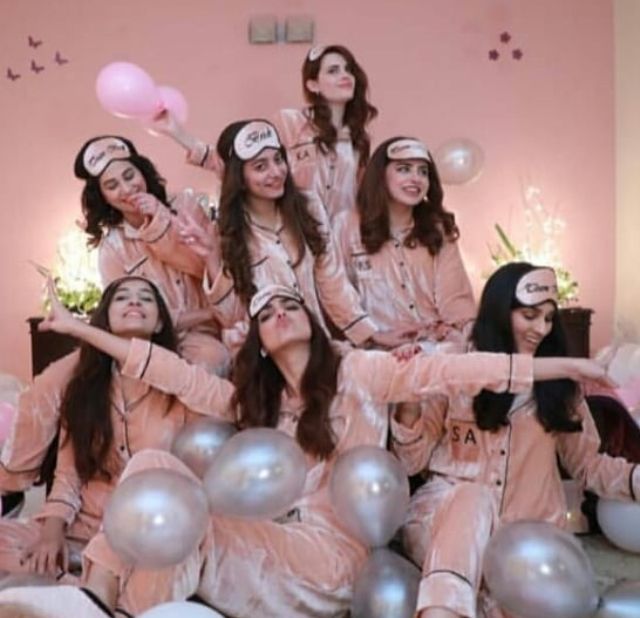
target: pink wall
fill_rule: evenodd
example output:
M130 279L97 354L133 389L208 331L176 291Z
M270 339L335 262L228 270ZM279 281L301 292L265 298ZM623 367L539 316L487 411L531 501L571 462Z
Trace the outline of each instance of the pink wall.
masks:
M490 267L486 243L494 241L493 222L506 225L515 239L522 239L522 183L531 181L541 188L544 200L568 222L562 246L564 259L581 284L581 304L595 308L593 341L602 345L611 333L614 275L613 31L611 0L400 0L396 2L283 0L184 0L180 2L152 0L111 0L107 2L27 0L5 4L0 25L0 80L1 171L0 245L2 317L0 324L0 370L26 378L30 371L26 318L38 311L41 281L28 264L28 258L47 264L53 261L56 237L78 216L80 183L72 177L72 161L81 143L94 133L117 132L129 135L143 152L149 153L173 186L207 188L211 179L202 171L186 169L180 152L168 142L147 135L136 123L111 117L99 108L93 91L98 69L116 59L130 60L146 68L158 81L180 88L191 104L190 128L213 139L224 124L240 117L269 114L277 108L300 104L299 69L306 47L291 45L251 46L246 42L248 17L267 12L281 16L304 13L314 15L318 41L344 43L354 51L371 78L373 100L382 113L374 128L376 142L396 133L415 134L434 146L451 137L469 137L481 145L487 157L484 172L477 182L448 190L448 206L456 212L462 228L462 247L481 288L480 273ZM517 46L525 52L521 61L513 60L507 53ZM52 62L56 50L70 61L61 67ZM7 66L23 76L14 82L4 77ZM487 52L494 47L502 53L499 61L489 62ZM36 50L27 45L28 34L44 41ZM509 45L500 44L498 37L505 30L514 37ZM32 58L46 69L37 75L28 68Z

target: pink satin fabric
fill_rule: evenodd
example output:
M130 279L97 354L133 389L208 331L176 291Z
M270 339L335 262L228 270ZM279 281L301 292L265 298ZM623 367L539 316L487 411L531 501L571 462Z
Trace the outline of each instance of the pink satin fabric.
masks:
M471 285L462 260L457 242L446 239L438 255L432 256L426 247L418 246L411 248L404 245L409 229L385 243L377 253L368 255L360 239L360 222L357 212L343 212L334 219L333 228L337 246L349 278L358 291L364 307L380 330L395 330L401 327L417 331L417 339L432 341L449 341L464 347L467 329L475 316L476 310Z
M352 583L366 556L366 549L345 531L332 509L328 489L328 481L335 458L342 452L361 444L384 444L388 402L400 400L419 400L429 393L476 392L486 385L503 391L509 384L514 392L529 389L532 377L532 363L529 357L514 357L512 363L505 355L417 356L405 363L399 363L390 354L358 350L345 355L339 373L338 390L330 411L330 423L336 438L336 450L328 461L310 460L304 495L294 506L295 516L285 523L266 521L247 522L218 517L212 518L208 533L198 550L175 568L155 572L131 569L115 556L100 533L86 546L85 557L88 564L97 564L120 577L120 605L135 614L158 602L183 599L195 592L219 610L237 616L275 617L342 616L348 611ZM210 375L197 366L191 366L165 350L134 339L123 373L174 394L193 410L220 409L227 407L233 390L229 382ZM139 468L160 466L185 468L165 454L142 453L131 461L125 474ZM299 413L284 396L278 429L294 436Z
M509 417L509 424L494 432L480 430L474 420L471 397L461 394L451 397L432 397L423 403L422 416L410 429L392 419L393 448L403 462L409 474L427 470L428 480L412 498L404 530L405 547L412 559L424 568L417 609L436 606L450 608L463 616L500 616L495 607L489 612L481 607L493 607L481 590L481 564L482 554L492 532L502 524L523 519L543 520L565 528L567 510L556 458L556 453L572 477L600 495L623 500L632 499L631 491L640 492L640 481L633 464L598 453L600 440L586 404L582 401L578 408L584 431L577 433L546 433L535 415L535 405L529 392L516 396Z
M99 269L104 285L125 275L137 275L150 279L160 288L167 302L175 324L191 310L208 309L208 304L201 286L205 270L203 260L181 242L178 235L176 221L177 215L167 208L159 207L154 216L137 230L125 222L118 226L108 229L99 246ZM216 321L210 320L190 328L178 329L179 348L183 356L189 360L203 365L214 371L223 371L229 361L228 352L219 340L220 328ZM186 190L171 199L171 208L179 213L184 212L204 228L210 230L211 225L199 201L199 196L190 190Z

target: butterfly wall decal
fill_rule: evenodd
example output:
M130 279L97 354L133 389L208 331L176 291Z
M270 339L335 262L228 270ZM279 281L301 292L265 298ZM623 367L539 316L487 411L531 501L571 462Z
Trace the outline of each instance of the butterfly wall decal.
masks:
M14 73L10 67L7 70L6 77L12 81L15 81L21 77L21 75L17 73Z
M34 49L38 47L42 44L42 40L37 40L33 37L30 35L28 35L28 43L30 47L34 48Z
M54 58L55 62L59 65L63 65L69 62L69 60L65 58L63 58L59 51L57 51Z
M33 72L37 74L44 70L44 66L36 64L35 60L32 60L31 63L30 67Z

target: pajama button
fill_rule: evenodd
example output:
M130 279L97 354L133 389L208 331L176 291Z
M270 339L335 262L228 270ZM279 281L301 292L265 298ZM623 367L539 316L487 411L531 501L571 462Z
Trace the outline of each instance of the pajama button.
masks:
M502 484L502 482L499 478L496 482L497 487L498 486L501 486Z
M502 456L506 455L506 450L502 449L500 451L500 455L502 455Z

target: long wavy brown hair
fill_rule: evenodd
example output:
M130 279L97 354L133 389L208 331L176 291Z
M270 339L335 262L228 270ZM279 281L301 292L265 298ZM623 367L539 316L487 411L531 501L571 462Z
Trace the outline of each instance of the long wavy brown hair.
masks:
M60 408L61 422L67 433L66 441L70 440L73 448L75 466L81 480L85 483L94 478L111 479L113 471L109 469L109 456L113 443L113 430L111 418L111 407L112 357L86 343L81 343L79 358L69 382L63 394ZM123 282L139 279L149 283L158 306L162 329L150 337L152 342L172 351L176 351L176 341L170 314L164 301L156 286L145 278L132 276L115 280L105 289L98 306L91 317L90 324L110 333L108 310L114 296Z
M126 143L132 155L127 160L139 170L145 180L148 192L156 197L165 207L169 208L165 186L166 182L149 159L139 154L131 141L121 136L100 136L89 139L78 152L74 165L75 176L85 181L81 197L82 210L84 217L84 228L88 237L87 244L91 247L98 246L105 232L109 228L119 225L124 220L121 212L110 205L105 199L100 188L99 177L91 177L84 168L83 161L84 152L91 143L104 137L114 137Z
M307 54L302 67L302 82L305 99L310 105L311 121L317 131L317 141L320 148L325 152L334 151L337 140L337 132L331 121L331 112L327 101L321 94L311 92L307 86L307 80L317 80L323 58L329 53L337 53L345 59L347 68L355 78L354 97L346 104L344 118L344 125L349 127L353 146L359 154L359 163L363 168L369 157L371 145L370 137L366 130L367 125L378 115L378 110L367 99L369 83L366 73L358 63L351 51L341 45L330 45L325 47L321 55L312 61Z
M256 290L251 272L252 262L248 244L248 237L251 232L246 215L245 206L247 199L247 191L244 175L244 163L233 151L233 141L236 135L250 120L232 123L221 133L216 148L219 155L225 163L218 214L218 225L220 236L222 261L224 270L233 280L235 293L247 304ZM307 199L294 185L289 169L285 179L283 196L276 201L276 205L281 215L284 227L292 234L296 247L296 258L293 265L299 264L308 248L316 258L325 251L326 242L319 228L321 224L308 212ZM282 147L279 151L286 162L286 151Z
M386 185L385 176L387 166L390 162L386 152L389 144L400 139L409 139L402 137L394 137L383 142L377 147L366 167L357 196L357 209L359 216L361 240L367 253L373 254L379 251L385 243L391 239L389 212L390 195ZM431 255L436 255L442 247L445 239L455 240L460 236L453 213L445 210L443 205L444 193L438 172L434 162L427 160L429 187L425 198L413 207L414 228L405 240L405 245L409 247L420 245L426 247Z
M313 314L302 304L311 326L310 353L309 361L302 376L301 391L305 406L296 429L296 439L305 452L322 459L329 458L336 446L330 424L329 410L337 389L337 377L341 359L331 345L329 339ZM239 410L240 426L245 427L276 427L279 419L282 393L286 380L270 356L262 357L257 317L251 320L248 336L237 356L232 380L236 388L233 398L233 405Z

